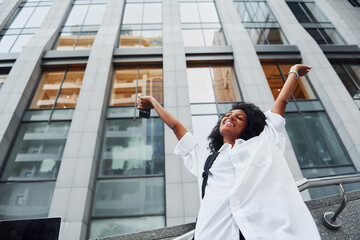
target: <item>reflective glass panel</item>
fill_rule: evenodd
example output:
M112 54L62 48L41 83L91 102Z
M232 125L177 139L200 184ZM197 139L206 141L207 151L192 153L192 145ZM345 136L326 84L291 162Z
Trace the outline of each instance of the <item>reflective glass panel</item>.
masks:
M183 23L189 23L200 22L200 19L198 10L197 3L179 3L180 7L180 11L181 21Z
M40 27L48 12L50 8L51 7L40 7L36 8L31 17L26 24L26 27L29 28Z
M211 72L209 68L204 66L205 67L195 67L187 68L187 72L188 84L189 91L190 103L213 102L215 102L214 90L213 89L212 83Z
M132 119L110 120L107 122L100 169L99 176L138 176L164 174L164 141L163 124L161 120L157 118L153 118L149 119L136 119L135 121Z
M33 109L48 108L52 108L55 103L56 97L60 88L61 83L64 76L65 71L61 70L63 71L58 71L44 72L42 78L35 94L32 101L30 108Z
M347 67L348 71L352 77L352 78L359 88L360 91L360 64L348 64ZM360 97L360 92L359 95L358 97Z
M296 99L300 100L304 99L316 99L315 93L313 91L309 83L306 78L307 77L300 77L296 80L295 87L293 93L293 97ZM288 73L293 65L294 64L280 64L280 66L281 70L285 77L286 80L288 76Z
M311 167L313 168L321 166L329 166L351 164L341 145L325 113L323 112L318 112L308 113L302 112L304 113L285 113L286 123L286 128L298 161L301 167Z
M306 30L314 39L318 44L327 44L327 43L320 33L319 33L318 29L314 28L306 28Z
M98 32L82 32L80 36L79 36L76 44L75 49L89 49L91 48L96 36L96 33Z
M304 8L308 15L312 20L314 22L329 22L329 21L325 16L317 7L315 3L308 2L306 3L301 3L302 7Z
M47 218L53 194L53 190L55 186L55 182L39 182L37 183L0 183L0 190L1 194L0 201L0 218L3 220L20 219L41 218Z
M142 23L161 23L162 21L162 8L161 3L147 3L149 4L144 4L144 8L143 19Z
M352 69L347 66L346 68L349 70L351 70L350 73L353 73L351 74L357 81L358 82L353 82L353 81L350 77L345 71L340 64L332 64L336 72L343 83L345 87L353 98L355 98L360 97L360 90L358 87L357 83L359 83L360 85L359 79L355 73L356 73L356 71L352 71L352 70ZM354 65L354 70L359 69L360 69L360 68L358 65L355 69L356 65Z
M261 29L253 28L247 28L248 33L254 45L259 44L265 44L267 43L263 34L262 33Z
M192 119L193 133L198 142L200 147L203 149L208 149L209 145L208 137L215 126L218 120L218 116L216 115L207 115L203 116L192 116Z
M267 39L269 44L282 44L286 43L285 37L280 29L272 28L268 28L270 29L262 29L263 33Z
M213 46L226 45L225 38L222 29L203 29L203 34L205 42L205 46ZM193 35L192 37L194 37Z
M212 78L213 80L213 84L217 101L218 102L235 102L240 100L240 95L236 81L235 75L232 67L228 66L220 66L212 65L211 70Z
M103 15L105 10L105 4L98 4L96 5L90 5L84 22L83 25L100 25L102 20Z
M23 47L30 41L33 36L33 34L25 34L27 35L22 35L18 36L17 40L16 41L12 47L10 51L11 52L21 52Z
M62 33L61 33L59 38L58 41L57 45L56 50L73 50L75 46L78 36L78 32L70 33L64 32Z
M140 47L141 31L127 30L122 30L121 33L119 47Z
M203 34L201 29L191 30L183 29L182 32L183 36L184 44L185 47L190 46L205 46L205 44L203 38Z
M312 21L303 9L299 4L300 3L292 2L287 2L288 5L291 10L297 19L300 23L311 23Z
M283 86L284 82L284 80L276 64L264 64L263 62L262 67L273 95L274 99L278 99L277 98Z
M198 2L198 7L200 15L200 21L205 23L206 22L220 22L215 6L216 5L212 2Z
M98 216L123 216L157 214L164 214L165 210L164 197L165 199L164 191L165 187L164 185L164 177L154 177L150 178L132 178L108 180L97 180L93 211L93 217Z
M134 105L136 97L136 92L145 95L151 95L157 99L161 104L163 101L163 84L162 69L160 66L148 67L139 67L139 69L136 67L122 67L115 70L113 81L112 89L109 106Z
M22 8L21 8L8 28L24 28L26 23L29 19L31 16L31 15L35 9L36 8L30 7L24 7Z
M162 45L162 31L160 30L143 30L142 32L141 43L141 47L161 47Z
M67 20L65 24L65 26L79 26L83 25L84 20L86 15L87 10L89 6L87 5L74 5L72 8Z
M319 30L324 38L326 39L328 45L329 44L345 44L345 42L341 37L338 32L334 29L319 29Z
M1 89L4 83L6 78L7 78L7 75L3 74L0 74L0 89Z
M84 74L84 70L82 69L72 69L68 70L64 81L61 87L60 93L57 100L56 107L57 108L75 108L76 104L79 94Z
M53 122L49 124L45 122L27 123L22 124L4 171L1 180L19 181L38 180L55 180L57 176L70 124L69 122Z
M143 217L123 218L101 219L91 220L90 234L89 238L93 239L97 238L101 238L109 236L114 236L122 234L133 233L161 228L165 226L165 216L141 216Z
M7 53L5 52L9 52L12 47L18 36L16 35L7 35L9 36L4 36L1 38L0 39L0 52Z
M135 4L126 4L125 7L124 15L122 23L125 24L131 24L142 23L143 9L144 4L137 4L133 3Z

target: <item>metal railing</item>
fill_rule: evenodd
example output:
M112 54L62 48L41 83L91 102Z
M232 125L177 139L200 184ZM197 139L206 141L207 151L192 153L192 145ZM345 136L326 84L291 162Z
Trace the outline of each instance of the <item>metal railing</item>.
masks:
M305 190L309 188L329 186L334 185L338 185L341 193L342 202L335 212L328 212L324 213L323 219L323 223L326 228L333 230L337 230L341 227L342 223L342 219L340 213L345 209L347 202L347 197L342 185L343 184L351 183L360 182L360 173L352 173L348 174L333 176L323 177L307 179L305 178L300 180L296 182L298 188L300 192Z

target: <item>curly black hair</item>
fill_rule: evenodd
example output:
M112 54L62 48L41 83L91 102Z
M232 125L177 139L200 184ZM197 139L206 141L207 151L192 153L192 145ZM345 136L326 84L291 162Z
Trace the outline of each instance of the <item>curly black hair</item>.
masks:
M233 104L230 111L234 110L239 109L245 112L247 116L247 125L244 129L239 136L239 138L246 140L259 135L263 130L265 126L265 120L266 118L263 112L255 105L251 103L240 102ZM223 117L221 117L217 123L208 137L209 143L209 148L212 153L216 153L220 149L223 144L223 137L220 133L220 124Z

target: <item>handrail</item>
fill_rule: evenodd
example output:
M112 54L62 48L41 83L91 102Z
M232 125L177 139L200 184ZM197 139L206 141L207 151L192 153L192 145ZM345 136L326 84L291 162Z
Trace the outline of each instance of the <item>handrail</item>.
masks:
M339 185L341 182L342 184L360 182L360 174L358 171L357 173L353 173L340 175L323 177L313 178L309 178L311 179L304 178L296 182L298 188L300 192L305 190L309 188L320 187L334 185Z
M342 185L342 184L360 182L360 173L349 173L351 174L346 174L334 176L321 177L317 178L306 179L306 178L300 180L296 182L298 188L300 192L309 188L318 187L328 186L333 185L338 185L340 189L341 193L342 202L338 208L335 212L326 212L323 217L323 223L326 228L333 230L338 230L341 226L343 222L340 214L346 206L347 202L347 197Z

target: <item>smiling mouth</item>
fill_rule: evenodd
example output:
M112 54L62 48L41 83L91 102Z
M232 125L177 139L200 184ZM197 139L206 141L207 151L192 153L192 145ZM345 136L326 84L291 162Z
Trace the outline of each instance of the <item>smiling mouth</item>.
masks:
M228 122L225 123L225 126L229 126L234 127L234 124L228 121Z

